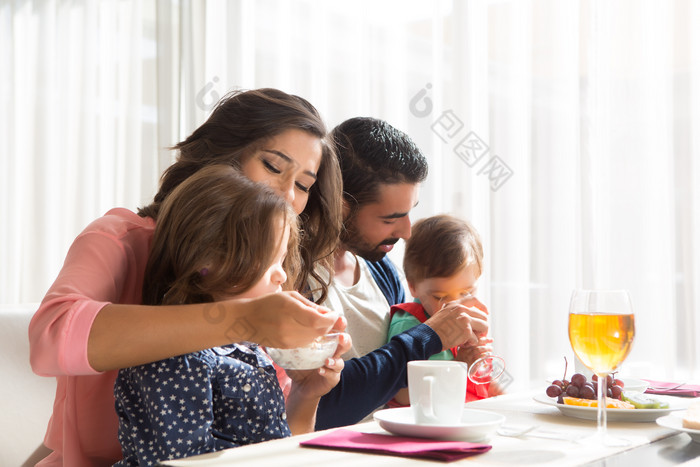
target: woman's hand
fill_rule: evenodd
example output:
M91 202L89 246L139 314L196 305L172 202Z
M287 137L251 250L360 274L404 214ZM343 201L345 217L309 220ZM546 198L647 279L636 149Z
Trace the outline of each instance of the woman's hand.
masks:
M250 341L267 347L284 348L291 348L304 346L309 344L316 338L331 332L343 331L347 325L345 319L337 313L310 301L297 292L280 292L264 295L254 299L241 299L209 304L214 309L218 306L233 304L243 309L242 313L235 317L226 330L226 336L231 342Z

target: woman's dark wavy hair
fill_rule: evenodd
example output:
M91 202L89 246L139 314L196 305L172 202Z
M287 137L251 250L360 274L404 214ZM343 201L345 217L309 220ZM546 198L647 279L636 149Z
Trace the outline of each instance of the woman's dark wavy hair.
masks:
M342 224L342 179L338 162L332 147L327 140L327 130L317 110L306 99L271 88L232 92L222 98L207 121L197 129L185 140L177 144L173 149L178 150L176 162L163 172L159 190L151 204L138 210L139 215L157 220L161 203L182 182L203 167L214 164L227 164L237 168L265 141L287 130L296 129L305 131L321 139L322 145L322 157L315 184L311 187L307 204L300 216L300 250L302 261L300 273L294 288L301 291L307 290L309 278L314 278L321 288L321 293L316 297L319 303L325 299L330 279L325 282L315 269L319 266L325 267L332 274L332 254L337 246Z
M271 265L278 250L281 234L288 227L290 231L284 268L287 273L287 286L294 283L298 272L299 259L297 217L290 205L269 187L252 181L229 165L213 165L200 170L176 187L163 201L147 263L142 294L143 303L149 305L203 303L212 302L218 296L242 294L256 284Z

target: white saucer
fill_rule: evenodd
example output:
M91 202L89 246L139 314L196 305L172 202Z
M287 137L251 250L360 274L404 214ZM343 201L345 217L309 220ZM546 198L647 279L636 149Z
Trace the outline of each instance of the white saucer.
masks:
M692 429L687 428L683 427L682 414L679 415L675 414L665 416L661 417L656 420L657 424L663 427L672 429L681 432L687 433L695 443L700 443L700 430Z
M462 415L460 424L454 425L438 425L416 424L413 412L410 407L387 409L377 411L374 415L375 419L383 429L397 435L439 439L456 439L473 442L481 442L487 440L505 420L505 416L487 411L470 409L464 409Z

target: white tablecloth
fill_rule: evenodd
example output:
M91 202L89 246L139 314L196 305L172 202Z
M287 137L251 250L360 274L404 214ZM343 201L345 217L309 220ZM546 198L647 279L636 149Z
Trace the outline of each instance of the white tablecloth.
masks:
M575 441L556 440L527 437L517 438L495 435L489 442L493 447L489 452L448 464L450 465L498 466L509 465L537 465L566 466L581 465L668 437L677 432L659 426L655 423L609 422L608 429L612 435L623 436L632 443L628 446L620 448L593 446ZM319 436L323 431L223 451L166 463L172 466L194 466L213 465L305 467L311 465L323 465L335 467L426 465L435 461L412 459L393 456L300 447L298 442ZM467 407L503 413L506 417L506 425L537 425L542 430L563 432L584 437L595 432L597 422L564 417L556 407L548 406L534 401L533 397L537 392L516 393L470 403ZM347 427L353 430L371 433L385 433L375 421Z

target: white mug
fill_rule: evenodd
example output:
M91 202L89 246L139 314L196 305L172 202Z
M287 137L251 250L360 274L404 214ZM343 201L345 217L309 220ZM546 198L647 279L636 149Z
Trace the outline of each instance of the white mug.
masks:
M422 360L409 362L407 368L410 403L413 410L416 424L459 425L465 401L468 368L466 364L454 361Z

